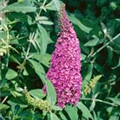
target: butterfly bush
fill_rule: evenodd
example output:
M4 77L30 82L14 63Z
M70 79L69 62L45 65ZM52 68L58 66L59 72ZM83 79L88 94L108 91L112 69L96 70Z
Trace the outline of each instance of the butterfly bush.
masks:
M79 45L79 41L74 30L72 25L69 20L67 14L65 10L65 6L63 5L60 9L58 13L58 20L60 32L58 34L59 37L55 46L55 50L52 55L51 64L46 76L53 84L55 88L57 96L57 105L63 108L64 108L66 103L74 105L79 101L81 92L81 84L82 78L80 73L81 69L81 64L80 62L81 58L81 54Z

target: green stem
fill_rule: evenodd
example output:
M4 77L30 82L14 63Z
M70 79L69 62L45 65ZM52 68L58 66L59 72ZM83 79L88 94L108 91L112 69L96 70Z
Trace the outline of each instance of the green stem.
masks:
M6 96L1 103L3 104L8 98L8 96Z
M106 47L115 40L120 36L120 32L119 34L115 36L112 40L109 38L111 40L105 44L94 53L91 55L91 59L92 58L103 49Z
M41 6L40 10L38 14L40 15L42 11L43 8L41 7L45 7L44 6L47 1L48 0L44 0L43 4Z
M22 64L21 63L22 67L23 68L26 63L26 62L28 58L29 53L31 46L31 42L29 42L26 54ZM18 77L19 76L20 76L23 70L24 69L20 69Z
M116 104L105 101L98 99L86 98L81 98L81 100L94 101L99 102L110 105L116 107L118 106Z

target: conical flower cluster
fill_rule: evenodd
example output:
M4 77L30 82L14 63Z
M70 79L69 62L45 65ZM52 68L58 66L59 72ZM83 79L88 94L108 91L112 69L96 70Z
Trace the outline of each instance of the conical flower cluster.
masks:
M78 40L75 32L68 18L67 14L65 10L65 6L63 5L59 11L58 14L59 27L60 31L58 35L59 35L59 37L55 46L55 50L52 55L51 64L51 65L48 72L47 73L47 77L53 84L55 88L57 95L57 105L63 108L64 108L66 103L74 105L79 101L81 92L81 82L82 80L80 72L81 70L81 64L80 62L81 58L81 54L79 44L79 40Z

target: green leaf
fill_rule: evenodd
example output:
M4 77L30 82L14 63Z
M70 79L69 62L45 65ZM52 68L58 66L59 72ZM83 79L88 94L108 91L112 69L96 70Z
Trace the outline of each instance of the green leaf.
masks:
M50 113L50 116L51 120L60 120L54 113Z
M41 79L44 84L45 82L45 72L43 67L40 63L35 61L31 59L27 60L31 63L36 73Z
M95 46L99 44L99 38L94 38L94 39L89 41L84 44L84 46L91 46L89 47L94 46Z
M77 111L78 111L76 107L70 106L66 106L65 110L69 116L71 120L78 120L78 116Z
M114 54L113 49L111 47L107 47L108 51L108 58L107 56L106 64L111 65L113 61L112 60L114 56L113 57Z
M48 80L46 80L46 84L47 94L47 100L52 104L50 105L55 105L56 101L56 92L54 87L52 83Z
M12 106L20 105L21 108L25 108L29 105L23 103L23 101L22 103L20 99L18 100L17 98L15 99L11 100L13 99L7 101L8 104Z
M39 24L38 25L38 29L40 34L41 40L41 55L44 55L46 52L49 39L50 39L46 30Z
M48 17L44 16L39 16L38 19L39 20L41 21L48 20Z
M49 25L53 25L54 23L50 21L39 21L40 24Z
M49 3L45 6L44 5L45 9L50 10L56 11L57 10L56 6L55 6L53 1L52 1Z
M76 25L83 31L87 33L88 33L93 29L91 28L86 26L79 20L78 20L72 13L69 17L72 23Z
M43 91L44 90L38 89L34 89L29 91L30 95L31 95L37 99L41 99L45 97L46 96Z
M50 65L51 55L49 54L45 54L42 59L41 62L41 63L47 67L51 66Z
M1 97L5 97L11 95L10 91L9 93L10 90L8 88L8 91L2 91L1 93Z
M95 62L94 61L94 66L93 66L99 73L104 74L104 67L99 64Z
M0 104L0 111L1 113L8 109L10 107L8 105L1 103Z
M7 37L7 33L3 31L0 31L0 36L4 41Z
M87 47L85 47L83 42L80 43L81 45L80 44L81 48L82 52L83 50L82 55L84 52L87 56L90 52L90 49Z
M23 95L21 93L14 90L11 90L10 93L15 97L21 97Z
M78 108L79 109L82 111L83 117L85 117L87 119L91 118L92 120L93 118L89 110L82 102L78 102L78 104L76 105Z
M12 69L8 69L7 73L6 74L6 78L10 80L11 79L13 79L18 76L17 72L16 72Z
M117 115L113 115L109 117L111 118L108 120L120 120L120 117Z
M62 111L58 113L60 114L59 115L62 119L63 120L69 120L67 118Z
M114 98L108 97L107 99L111 100L112 102L120 106L120 99L118 98Z
M25 0L18 0L18 2L23 2Z
M57 106L52 106L52 109L56 111L61 111L63 109L61 107Z
M94 110L93 113L94 120L97 120L98 119L96 114Z
M36 12L36 7L35 7L27 0L23 2L16 2L12 4L9 5L3 9L1 9L5 12L12 12L10 11L14 12L13 11L17 12L21 12L25 13L30 12Z
M105 35L107 35L107 28L103 22L101 22L102 29Z
M60 8L61 7L60 2L59 0L53 0L54 3L57 10L58 12Z
M82 88L86 85L91 78L92 76L93 68L93 64L91 63L92 64L88 64L86 74L83 75L85 75L83 83Z
M86 55L81 53L82 60L86 60L85 59L87 56Z
M23 119L24 120L34 120L34 112L30 109L26 109L28 110L24 110L21 114L20 112L19 118L20 116L21 120Z

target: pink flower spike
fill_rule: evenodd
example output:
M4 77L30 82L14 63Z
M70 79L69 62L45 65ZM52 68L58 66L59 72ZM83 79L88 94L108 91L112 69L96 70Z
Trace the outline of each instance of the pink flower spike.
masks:
M52 55L51 64L46 76L53 84L55 88L57 96L57 105L61 107L62 108L64 108L66 104L70 104L74 105L79 101L81 92L81 88L82 78L80 73L81 69L81 51L79 45L79 41L75 32L72 25L69 20L67 14L65 10L65 6L63 5L59 11L58 13L59 29L60 27L59 37L55 46L55 50Z

